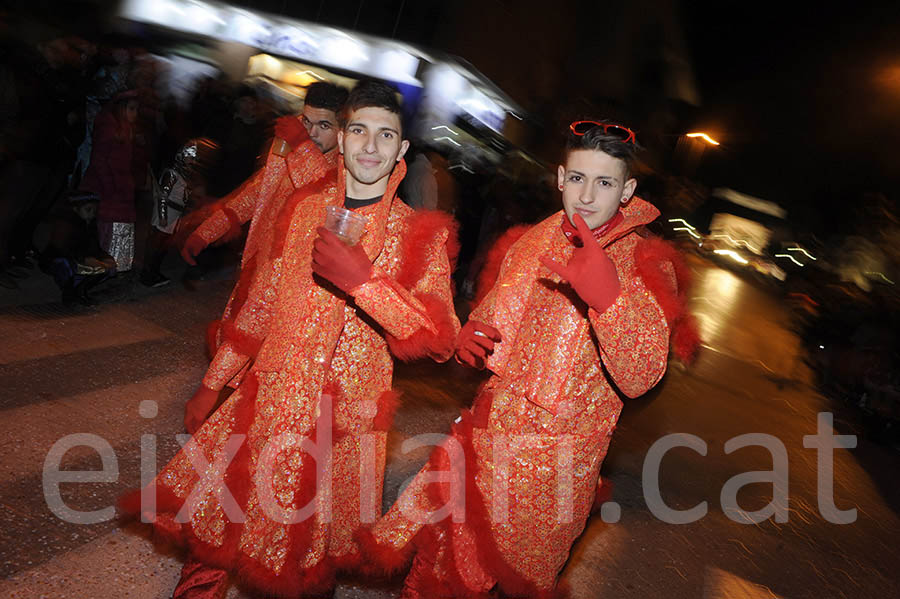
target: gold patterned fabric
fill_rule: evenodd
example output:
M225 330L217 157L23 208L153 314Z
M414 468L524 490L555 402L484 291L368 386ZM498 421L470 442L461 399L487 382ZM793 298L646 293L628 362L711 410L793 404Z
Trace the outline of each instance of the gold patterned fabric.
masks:
M573 252L560 227L562 213L556 214L526 232L506 253L497 281L469 318L497 327L502 336L487 364L493 374L472 405L454 425L452 437L433 453L432 458L402 494L395 506L371 528L373 559L383 561L414 546L417 551L403 597L473 596L497 585L511 595L537 596L552 591L572 544L583 529L594 501L601 465L623 405L603 369L622 392L634 398L652 388L665 373L669 335L664 313L635 272L634 249L640 238L635 229L659 216L654 207L636 198L623 210L624 220L599 239L616 266L622 290L616 302L600 315L587 307L561 279L538 261L543 254L565 264ZM424 516L442 508L456 510L447 517L427 524Z
M381 502L386 433L391 405L392 345L418 338L416 355L449 359L459 325L453 312L447 244L452 228L449 216L417 214L394 195L406 167L402 161L395 168L382 201L357 210L370 218L361 244L374 263L375 278L348 296L313 276L310 257L317 227L324 223L326 206L344 203L344 165L300 187L283 201L270 243L261 238L255 254L272 256L270 271L262 275L258 266L249 292L237 315L239 325L244 311L266 311L264 327L240 329L260 335L258 348L243 351L247 372L236 389L169 464L164 467L148 490L156 495L156 530L190 547L192 556L206 563L238 573L250 586L270 594L290 596L327 591L332 586L334 571L359 559L352 535L362 524L375 522ZM122 502L125 510L148 512L146 506L136 509L134 497ZM217 357L212 368L238 366ZM407 237L421 242L411 252ZM218 353L236 351L227 342ZM215 375L222 381L234 371ZM366 300L354 301L356 291Z
M236 387L250 363L252 351L267 332L283 260L272 252L276 243L283 238L284 231L279 231L279 219L284 220L285 205L289 203L295 192L314 181L321 180L331 170L336 168L339 155L335 150L323 155L312 141L306 141L283 157L270 152L265 167L227 198L222 209L212 215L194 232L208 243L221 239L232 227L251 221L243 254L241 279L231 295L216 330L214 357L204 379L204 386L218 390L227 385ZM251 348L241 341L254 340Z

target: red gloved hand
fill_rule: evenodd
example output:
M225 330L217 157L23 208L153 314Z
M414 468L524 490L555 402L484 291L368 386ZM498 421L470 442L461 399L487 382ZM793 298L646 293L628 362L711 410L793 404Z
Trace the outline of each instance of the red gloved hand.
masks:
M370 280L373 266L371 262L360 244L351 246L346 244L336 235L323 227L318 227L317 232L319 236L314 243L312 255L312 271L327 280L346 293Z
M462 328L456 340L456 358L458 362L479 369L483 369L486 358L493 352L495 344L501 341L500 333L496 328L476 321L469 320Z
M187 432L192 435L196 432L209 415L218 400L219 392L208 388L201 384L193 396L187 401L185 406L184 425Z
M620 293L621 289L615 266L595 239L583 218L575 213L574 222L581 238L584 242L582 248L576 248L567 265L563 265L545 256L540 257L542 263L569 283L581 299L598 312L602 312L615 302Z
M301 122L298 116L289 116L278 118L275 124L275 137L285 140L293 149L309 138L308 132Z
M195 258L198 254L206 248L207 244L199 235L191 234L187 239L182 247L181 254L182 258L189 264L193 266L197 265Z

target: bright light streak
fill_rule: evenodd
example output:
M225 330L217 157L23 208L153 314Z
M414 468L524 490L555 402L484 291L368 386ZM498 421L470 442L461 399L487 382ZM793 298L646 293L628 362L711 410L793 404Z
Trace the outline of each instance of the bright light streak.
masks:
M815 261L816 260L818 260L810 254L804 249L800 247L789 247L791 248L786 248L788 252L789 251L797 251L801 252L809 258Z
M787 258L799 266L804 266L803 264L798 261L789 254L775 254L775 257L778 257Z
M434 138L434 141L447 141L457 146L461 146L462 145L451 138L446 136L438 138Z
M732 244L737 246L742 245L755 253L759 253L758 249L754 246L748 242L744 240L737 240L733 238L727 234L715 234L711 237L718 238L725 238L729 240Z
M684 219L676 218L674 219L668 219L668 222L672 223L679 222L684 224L684 225L692 230L696 229L686 221Z
M459 134L449 127L445 125L440 125L430 128L434 131L440 129L444 129L456 136L460 135Z
M700 138L712 145L720 145L720 143L710 137L705 133L699 132L690 133L686 134L686 137L695 138Z
M728 256L734 260L744 265L748 264L747 260L732 250L724 249L713 250L715 254Z
M871 275L876 275L878 276L886 282L892 285L895 284L895 283L886 277L883 273L879 272L867 272L864 274Z
M697 239L701 239L701 236L694 232L691 228L685 227L677 227L672 229L674 230L672 231L686 231L692 236Z

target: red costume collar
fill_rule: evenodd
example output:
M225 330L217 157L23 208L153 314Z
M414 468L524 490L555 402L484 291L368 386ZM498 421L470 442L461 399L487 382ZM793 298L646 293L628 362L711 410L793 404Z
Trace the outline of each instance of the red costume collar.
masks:
M615 215L605 223L592 230L594 238L599 241L605 234L620 224L624 220L624 216L621 211L617 211ZM563 214L561 227L564 234L569 241L578 248L581 244L581 239L575 226L570 221L567 215Z

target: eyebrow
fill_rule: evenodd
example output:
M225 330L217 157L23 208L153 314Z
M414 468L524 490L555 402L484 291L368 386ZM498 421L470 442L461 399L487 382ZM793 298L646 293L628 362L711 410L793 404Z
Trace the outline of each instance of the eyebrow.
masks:
M367 129L370 128L366 124L359 122L354 121L347 124L347 128L355 126L363 127ZM399 135L399 131L391 127L383 127L378 128L378 132L385 131L390 131L398 135Z
M617 177L611 176L602 175L595 178L599 179L615 181L618 181ZM584 177L588 176L584 173L573 169L566 172L569 174L575 174Z

